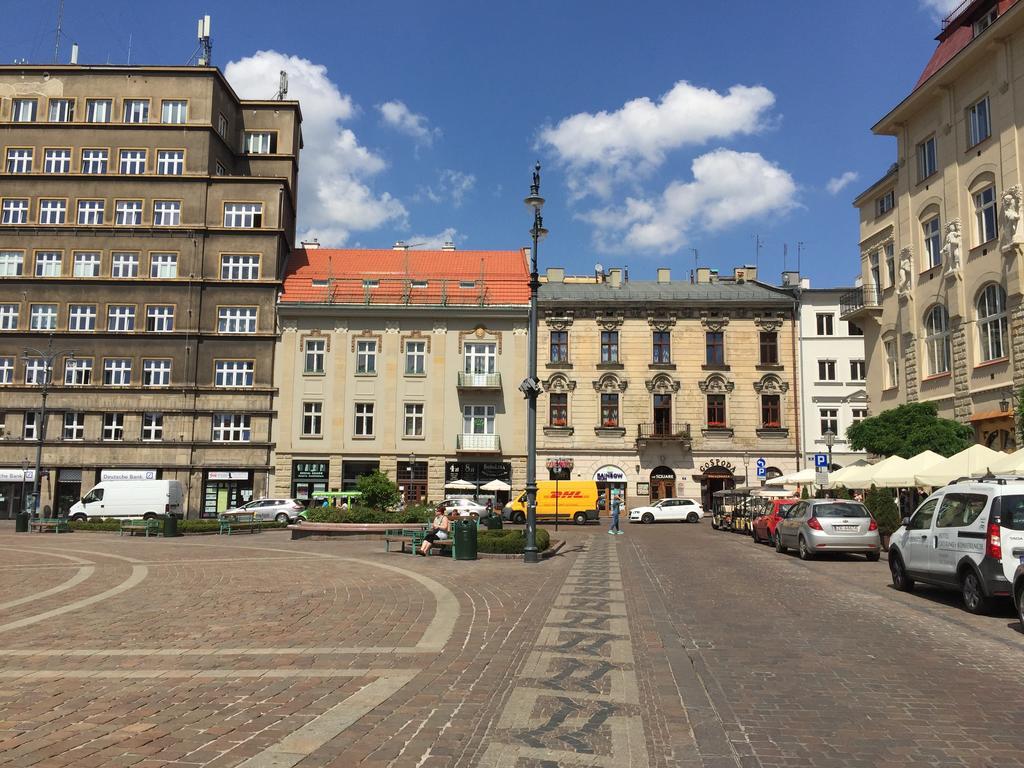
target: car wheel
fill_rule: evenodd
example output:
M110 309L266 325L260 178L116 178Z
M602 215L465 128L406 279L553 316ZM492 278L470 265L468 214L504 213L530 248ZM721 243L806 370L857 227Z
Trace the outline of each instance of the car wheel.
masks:
M869 562L878 562L880 559L880 552L875 551L867 553L866 558Z
M1018 618L1021 624L1021 629L1024 630L1024 585L1023 587L1018 588L1016 594L1016 605Z
M717 523L713 520L712 523L712 529L714 530L718 530L719 527Z
M586 513L582 512L578 512L574 515L573 520L576 525L585 525L587 521Z
M699 523L700 519L699 515L695 512L690 512L687 517L687 522L693 524Z
M157 518L157 514L150 512L148 512L143 515L143 519L146 520L152 520Z
M278 523L289 523L289 518L287 514L282 512L276 515L275 520Z
M776 532L775 539L775 548L777 553L784 554L787 552L787 548L784 544L781 537L778 532Z
M889 563L892 581L895 588L901 591L908 592L913 591L915 584L914 580L908 575L901 557L898 553L891 553L889 559Z
M654 522L654 518L653 514L649 513L644 513L641 518L641 522L645 524L651 524Z
M756 528L754 528L751 533L754 543L760 543L760 542Z
M515 516L513 522L520 524L525 523L526 517L523 512L518 512Z
M801 560L808 561L814 559L814 552L810 550L804 537L800 536L798 543L798 551Z
M988 612L990 602L989 598L985 596L981 582L976 573L972 570L967 570L961 581L961 589L964 606L969 613L976 614L983 614Z
M83 514L77 514L69 518L74 522L88 522L88 517Z

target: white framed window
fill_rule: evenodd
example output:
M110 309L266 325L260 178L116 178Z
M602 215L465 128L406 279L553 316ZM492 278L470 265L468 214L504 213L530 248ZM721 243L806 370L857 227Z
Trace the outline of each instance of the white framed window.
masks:
M325 372L325 365L326 343L326 339L306 339L304 342L304 373L311 374L321 374Z
M62 440L67 441L80 441L84 439L85 425L85 413L76 412L67 412L63 414L62 436Z
M29 357L25 359L25 384L28 385L40 386L47 382L52 371L43 358L33 357Z
M975 207L978 244L983 244L995 239L998 234L998 229L995 187L989 185L973 195Z
M164 414L155 412L144 412L142 422L142 432L141 437L143 442L157 442L162 441L164 425Z
M112 255L112 269L111 276L114 278L137 278L139 275L139 266L140 258L138 253L122 252L114 252Z
M6 384L8 385L13 383L14 378L15 358L13 357L0 357L0 385Z
M97 306L90 304L71 304L69 307L69 320L68 327L69 331L84 332L95 332L97 323Z
M922 223L924 241L925 263L926 269L931 269L941 264L942 259L941 254L942 242L940 220L939 216L935 216Z
M993 7L980 18L974 22L972 26L973 36L975 37L981 34L986 29L993 24L998 16L998 7Z
M216 360L214 383L217 388L251 388L254 384L254 371L255 363L251 360Z
M27 174L32 172L33 168L33 157L34 151L30 148L12 148L7 150L6 172L10 174Z
M154 226L177 226L181 224L181 201L164 201L154 201L154 217L153 222Z
M23 273L24 253L16 251L0 251L0 277L21 276Z
M836 381L836 364L834 360L818 360L818 381Z
M853 382L862 382L866 380L866 367L865 360L860 359L850 360L850 380Z
M212 420L212 442L251 442L251 416L243 414L214 414Z
M354 435L360 437L372 437L374 434L374 421L375 405L372 403L355 403L355 412Z
M100 225L104 224L105 204L104 200L80 200L78 203L78 213L77 220L79 225Z
M928 371L928 375L932 376L947 373L951 370L951 345L948 313L945 307L941 305L936 305L927 314L925 320L925 342Z
M48 252L43 251L35 253L35 277L60 277L62 274L62 252Z
M132 360L127 358L109 358L104 360L103 384L107 386L131 386Z
M15 303L5 303L0 305L0 330L17 330L19 323L20 305Z
M32 304L30 307L30 330L57 330L58 304Z
M82 149L82 174L100 175L108 173L109 152L105 149Z
M73 275L76 277L99 277L100 271L100 254L95 252L79 252L74 254Z
M467 342L464 346L464 372L472 374L494 374L496 367L496 344L484 342Z
M490 435L494 434L496 407L489 405L465 405L463 415L463 434L485 434Z
M151 263L150 278L173 279L177 277L177 253L151 253Z
M123 441L124 437L124 413L107 413L103 415L102 441Z
M0 212L0 221L4 224L24 224L28 223L29 203L28 199L4 199L2 203L2 212Z
M136 309L135 305L108 305L108 321L107 332L131 332L135 331Z
M115 203L115 225L122 226L137 226L142 224L143 201L139 200L117 200Z
M163 387L170 386L171 380L172 360L168 359L143 359L142 363L143 377L142 385L146 387Z
M112 101L108 99L89 99L86 103L86 121L92 123L106 123L111 121L112 113Z
M142 175L146 173L147 159L147 150L143 149L128 149L120 151L119 172L124 175Z
M935 136L931 136L917 146L918 182L923 181L937 172L937 150Z
M407 437L419 437L423 436L424 419L424 403L406 403L404 407L404 435Z
M75 103L74 99L50 99L48 105L48 121L52 123L65 123L74 121Z
M221 258L221 279L226 280L239 281L258 280L260 276L260 255L246 255L224 254Z
M38 426L40 421L39 417L40 415L38 411L29 411L24 413L23 428L23 439L33 441L38 439Z
M376 340L357 340L356 347L356 374L376 374L377 345Z
M406 375L421 375L425 374L426 349L426 341L406 341L405 346L405 371Z
M977 312L981 362L987 362L1007 357L1009 352L1008 341L1008 327L1005 290L999 285L991 283L982 290L977 303Z
M880 268L880 259L878 251L873 251L869 257L869 265L872 283L876 290L880 291L881 287Z
M146 332L163 333L173 332L174 328L174 321L175 307L172 305L156 305L147 307Z
M37 110L38 104L36 99L13 99L12 104L12 122L35 122L37 118Z
M834 313L816 313L816 323L817 335L822 336L829 336L834 335Z
M989 100L986 96L968 108L967 112L968 146L970 148L982 142L991 135L991 127L989 105Z
M227 118L222 114L218 114L217 131L221 138L227 141L228 137L229 129Z
M262 203L224 203L224 228L257 228L262 227L263 207Z
M896 284L896 269L894 243L887 243L884 247L886 270L888 281L888 286L893 288Z
M161 107L161 122L167 124L185 124L187 121L187 101L183 100L163 100Z
M318 437L322 436L323 411L323 402L303 402L302 406L303 410L302 423L302 436L307 437Z
M227 171L223 164L218 161L216 164L215 172L217 176L223 176L227 175Z
M894 340L883 342L883 347L886 363L886 389L898 388L899 368L899 362L897 346Z
M68 386L89 386L92 382L93 360L88 358L68 358L65 362L65 372L64 383Z
M184 150L161 150L157 152L157 175L182 175L184 172Z
M67 207L67 201L62 199L41 199L39 205L39 223L50 225L62 225L66 223Z
M44 153L44 172L51 174L66 174L70 172L71 164L71 149L47 149Z
M838 409L830 408L819 409L820 425L820 435L823 436L829 431L834 435L838 436Z
M894 190L890 190L885 193L876 199L876 215L880 216L885 214L894 208L895 200Z
M123 122L128 123L147 123L149 120L149 100L141 99L126 99L124 102L123 117Z
M219 307L218 312L218 332L222 333L243 334L251 334L257 332L257 307Z
M271 131L250 131L245 133L245 151L250 154L271 154L276 152L276 133Z

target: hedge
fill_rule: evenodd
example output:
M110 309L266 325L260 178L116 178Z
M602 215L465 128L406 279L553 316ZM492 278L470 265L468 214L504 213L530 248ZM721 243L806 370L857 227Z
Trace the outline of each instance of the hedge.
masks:
M177 529L180 534L219 532L219 521L211 519L179 519L177 523ZM88 531L109 531L116 532L120 530L120 519L105 518L101 520L82 522L71 521L70 526L72 530ZM283 528L287 524L271 521L267 522L261 522L261 526L266 529Z
M434 508L430 506L411 506L399 511L387 511L377 510L365 507L354 507L344 510L334 507L322 507L310 508L306 513L305 518L308 522L327 523L358 523L363 524L376 523L421 524L429 523L432 519L434 514Z
M485 530L481 528L478 533L478 552L490 554L522 554L525 546L525 531L518 529ZM544 551L550 547L550 536L548 530L539 527L536 531L536 542L538 551Z

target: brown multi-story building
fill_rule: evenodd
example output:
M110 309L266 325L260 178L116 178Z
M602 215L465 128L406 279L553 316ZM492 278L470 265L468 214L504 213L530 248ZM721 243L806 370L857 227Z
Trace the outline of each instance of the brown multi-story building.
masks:
M266 491L272 460L271 421L275 412L273 361L276 339L275 302L294 237L301 114L295 101L241 101L216 67L0 66L0 135L3 147L0 194L0 518L20 508L39 440L43 436L41 503L62 512L99 479L155 477L180 480L187 493L188 516L205 516ZM50 376L45 424L41 419L43 383ZM48 371L44 357L52 352L54 364Z

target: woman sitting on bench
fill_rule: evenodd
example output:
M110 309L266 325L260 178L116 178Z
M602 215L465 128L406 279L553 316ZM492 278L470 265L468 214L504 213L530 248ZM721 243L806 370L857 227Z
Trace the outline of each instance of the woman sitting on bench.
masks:
M427 533L423 542L417 553L426 557L434 542L440 540L447 539L450 528L450 520L440 508L436 514L432 522L431 530Z

